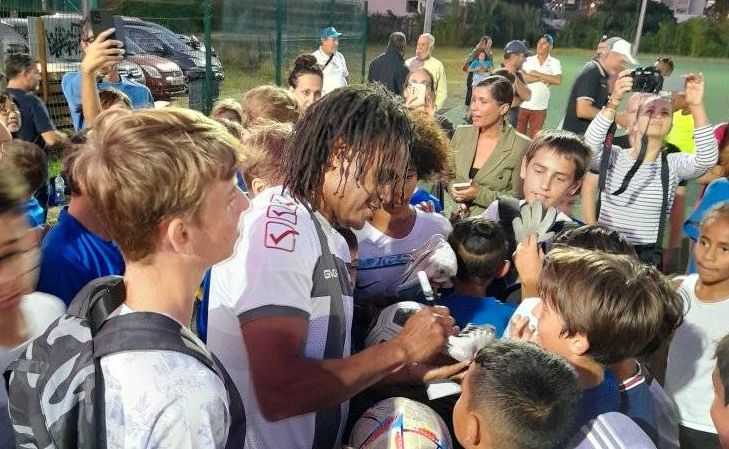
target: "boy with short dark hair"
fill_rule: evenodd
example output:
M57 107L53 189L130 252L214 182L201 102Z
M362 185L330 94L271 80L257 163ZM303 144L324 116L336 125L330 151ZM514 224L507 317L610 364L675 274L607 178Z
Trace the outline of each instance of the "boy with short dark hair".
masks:
M524 200L518 202L519 206L536 201L540 201L545 209L558 206L578 191L590 160L590 151L581 138L571 132L559 130L539 132L524 154L520 170ZM483 216L501 223L508 235L513 238L513 230L511 222L518 214L518 209L511 204L518 201L505 196L495 201L488 207ZM571 217L562 212L557 215L557 222L573 221Z
M441 304L448 307L458 326L462 329L468 324L481 325L489 324L495 327L497 337L501 337L515 309L514 305L503 303L497 299L487 295L487 289L494 279L504 276L508 271L510 266L506 236L501 226L496 222L480 217L470 217L455 223L448 241L456 255L458 270L454 280L454 292L442 298Z
M681 448L719 448L719 438L709 412L712 392L711 375L715 365L712 359L714 344L729 332L729 234L729 202L722 202L707 211L700 223L699 236L694 252L697 272L682 279L677 291L684 299L684 321L674 335L669 347L664 387L669 396L674 400L679 412L679 435Z
M714 399L710 411L712 418L717 430L720 443L723 449L729 449L729 335L725 335L718 344L715 352L716 366L713 372L712 377L714 388Z
M620 402L617 380L606 366L634 356L645 349L661 328L665 314L664 305L666 297L673 294L672 288L657 270L643 265L635 257L574 248L555 248L547 255L539 284L539 293L543 301L536 307L535 314L539 316L538 331L539 342L545 349L565 357L577 370L583 395L575 430L600 414L619 410Z
M576 414L579 390L574 371L563 359L547 353L535 346L527 343L494 341L479 351L470 367L462 384L462 393L453 411L454 436L465 449L530 449L555 447L568 437Z

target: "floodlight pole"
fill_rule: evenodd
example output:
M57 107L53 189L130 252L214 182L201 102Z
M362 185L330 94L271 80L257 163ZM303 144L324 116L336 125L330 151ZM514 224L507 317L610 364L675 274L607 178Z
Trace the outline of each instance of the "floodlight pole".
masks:
M643 26L647 5L647 0L643 0L642 3L636 31L636 35L632 49L633 56L635 57L638 53Z
M426 0L425 13L423 31L423 33L431 33L433 10L434 0Z

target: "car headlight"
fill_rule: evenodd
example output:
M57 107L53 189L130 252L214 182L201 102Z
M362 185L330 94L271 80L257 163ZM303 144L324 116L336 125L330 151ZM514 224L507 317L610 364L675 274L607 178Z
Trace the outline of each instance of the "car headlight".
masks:
M146 71L152 78L160 78L162 77L159 71L155 68L151 66L145 65L141 65L142 69Z

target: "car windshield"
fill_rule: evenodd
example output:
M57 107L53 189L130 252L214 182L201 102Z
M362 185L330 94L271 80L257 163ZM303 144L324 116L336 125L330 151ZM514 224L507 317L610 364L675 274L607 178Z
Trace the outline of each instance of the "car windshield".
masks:
M182 41L175 36L167 32L164 32L160 30L154 29L155 30L150 30L153 35L160 40L176 51L190 53L190 47L182 42Z

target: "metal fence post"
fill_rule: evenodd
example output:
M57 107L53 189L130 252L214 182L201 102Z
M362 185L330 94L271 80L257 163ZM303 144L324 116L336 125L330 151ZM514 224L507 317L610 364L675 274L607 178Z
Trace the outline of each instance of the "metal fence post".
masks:
M362 44L361 67L361 78L363 82L367 80L366 77L366 64L367 54L368 32L368 1L365 1L363 6L362 27Z
M276 5L276 19L275 62L275 82L277 86L281 86L283 82L282 78L283 60L283 24L285 17L284 4L284 0L277 0Z
M210 0L203 0L203 20L205 47L205 80L203 110L204 115L208 115L213 106L213 88L212 83L216 82L212 69L212 59L211 50L212 46L211 31L211 22L212 14Z

